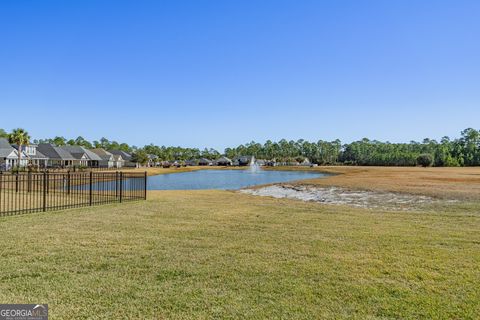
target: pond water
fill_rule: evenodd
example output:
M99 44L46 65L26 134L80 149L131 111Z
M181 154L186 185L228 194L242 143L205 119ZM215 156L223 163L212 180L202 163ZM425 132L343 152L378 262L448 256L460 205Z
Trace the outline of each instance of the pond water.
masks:
M152 176L148 177L148 190L190 190L211 189L234 190L257 185L285 182L306 179L316 178L328 176L328 174L303 171L284 171L262 170L254 172L247 170L215 170L202 170L190 172L167 174Z

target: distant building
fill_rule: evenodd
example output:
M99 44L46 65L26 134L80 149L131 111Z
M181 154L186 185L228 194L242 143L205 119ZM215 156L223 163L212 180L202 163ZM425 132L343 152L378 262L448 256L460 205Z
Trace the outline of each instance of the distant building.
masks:
M277 162L274 160L269 160L267 161L266 161L265 165L268 166L273 166L271 167L277 166Z
M115 162L115 156L111 153L107 151L102 148L94 148L96 149L91 149L90 151L96 154L101 159L99 162L99 167L104 168L112 168L117 167Z
M135 162L133 162L133 159L131 154L127 152L120 150L109 150L107 151L111 153L114 155L121 156L124 162L124 166L127 167L138 167L138 164Z
M7 139L3 138L0 138L0 170L9 170L17 166L18 164L18 151L10 145L10 144Z
M212 165L212 161L208 159L204 158L202 158L198 160L198 165L201 166L210 166Z
M185 163L186 166L197 166L198 164L198 160L192 159L190 160L186 160Z
M74 158L73 165L76 166L98 168L102 159L95 153L81 146L75 146L68 145L59 147L63 150L71 154Z
M224 156L216 160L217 165L220 166L231 166L232 164L232 160Z
M266 166L267 161L263 159L256 159L256 164L259 166Z
M235 161L237 161L239 166L246 166L250 165L251 162L254 161L254 157L252 156L240 156L235 159Z
M48 157L37 150L38 149L38 145L34 144L30 144L27 146L23 146L24 152L27 155L28 159L29 166L32 166L38 168L47 168L48 164Z
M303 161L299 164L302 166L311 166L312 164L307 157L306 159L305 157L304 161Z
M61 168L72 167L76 158L71 154L67 151L61 148L49 143L42 143L37 145L37 149L41 154L45 155L48 159L47 163L47 167L56 168Z
M113 155L114 163L114 168L121 168L125 166L125 159L124 161L121 155Z
M148 167L152 167L157 166L157 161L158 157L156 155L152 154L147 154L148 160L147 165Z

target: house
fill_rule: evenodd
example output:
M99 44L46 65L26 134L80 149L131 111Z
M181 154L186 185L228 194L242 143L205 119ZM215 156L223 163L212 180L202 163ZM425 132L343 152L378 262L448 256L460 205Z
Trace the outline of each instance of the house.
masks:
M79 167L77 166L83 167L98 168L100 163L103 160L98 155L91 151L81 146L75 146L68 145L64 146L59 147L69 153L74 157L73 165Z
M9 170L17 166L18 164L18 151L10 145L10 144L7 139L3 138L0 138L0 170ZM29 161L27 160L25 159L25 161Z
M263 159L256 159L256 164L259 166L266 166L267 162L267 160Z
M173 165L168 161L161 161L160 163L163 168L169 168Z
M138 164L135 162L133 162L133 159L131 154L127 152L120 150L109 150L107 151L114 155L121 156L123 160L124 161L123 166L128 167L138 167Z
M36 149L39 147L35 144L28 144L30 145L22 146L22 158L25 158L27 162L27 165L32 167L39 168L47 168L48 164L48 157L44 155ZM13 146L18 152L18 146L14 144Z
M148 159L147 166L149 167L153 167L157 166L157 164L158 156L157 156L153 154L147 154Z
M121 168L125 166L125 162L122 157L121 155L113 155L114 163L114 167L117 168Z
M198 164L200 166L210 166L212 165L212 161L208 159L204 158L200 158L202 159L199 159Z
M310 166L313 164L308 160L310 159L306 158L299 164L302 166Z
M185 163L186 166L197 166L198 164L198 160L192 159L190 160L186 160Z
M116 167L115 163L115 159L114 155L107 151L102 148L97 148L89 150L94 153L99 157L102 159L99 162L99 167L104 168L112 168Z
M251 162L255 160L253 156L241 156L236 159L238 161L238 165L241 166L246 166L250 165Z
M171 165L178 168L182 166L182 161L178 160L174 160L176 161L171 162Z
M62 149L59 147L52 144L46 143L42 143L37 145L37 151L39 152L48 158L47 167L56 168L60 168L71 167L76 159L67 151Z
M277 166L277 164L276 160L268 160L270 161L266 161L265 165L268 166L273 166L271 167Z
M224 156L220 158L216 161L216 162L218 166L231 166L232 164L232 160Z

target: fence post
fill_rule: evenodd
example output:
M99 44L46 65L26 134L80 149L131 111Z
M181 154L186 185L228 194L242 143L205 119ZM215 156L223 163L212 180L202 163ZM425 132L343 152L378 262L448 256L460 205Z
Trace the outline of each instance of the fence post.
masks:
M147 171L145 171L144 176L144 200L147 200Z
M28 194L29 193L31 192L31 188L32 180L31 171L28 171L27 189Z
M119 175L118 171L116 171L115 176L115 199L119 198L118 197L118 185Z
M123 172L120 172L120 180L119 197L119 202L122 203L123 191Z
M70 171L67 171L67 194L70 194L71 188L71 182Z
M89 199L89 205L92 206L93 201L92 197L93 187L93 173L94 172L90 171L90 182Z
M43 174L43 212L47 211L46 210L47 204L46 206L47 196L46 198L47 190L47 173L46 170Z
M3 173L4 172L0 171L0 215L1 213L1 208L2 208L1 206L2 194L1 192L3 187L3 183L2 178L3 180Z
M15 192L18 193L19 181L19 175L17 172L15 175Z
M46 186L46 193L49 193L49 189L50 179L49 179L50 177L48 169L46 172L47 173Z

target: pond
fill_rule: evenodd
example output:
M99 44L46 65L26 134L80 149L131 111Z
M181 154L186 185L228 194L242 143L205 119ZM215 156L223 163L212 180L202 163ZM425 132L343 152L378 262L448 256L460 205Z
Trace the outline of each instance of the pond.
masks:
M189 172L159 175L148 177L148 190L194 190L209 189L234 190L257 185L285 182L323 177L327 176L330 174L304 171L285 171L261 170L254 172L247 170L218 170L211 169Z

